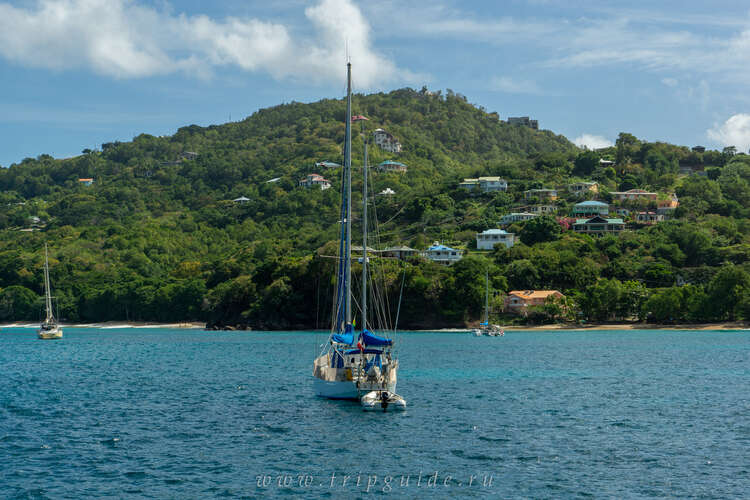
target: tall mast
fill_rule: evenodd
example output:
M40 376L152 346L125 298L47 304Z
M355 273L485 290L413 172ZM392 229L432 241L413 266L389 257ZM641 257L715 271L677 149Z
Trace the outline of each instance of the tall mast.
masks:
M351 295L351 182L352 178L351 169L351 121L352 117L351 110L351 63L347 61L347 94L346 117L345 161L345 167L347 180L346 185L347 206L346 213L346 243L345 268L346 290L346 325L352 324Z
M46 322L50 322L53 318L52 314L51 295L49 275L48 262L48 254L47 245L45 242L45 265L44 269L45 285L45 290L46 298L45 302L46 308Z
M368 162L367 141L364 132L364 120L362 126L364 145L363 185L363 213L362 217L363 231L363 253L361 293L362 315L362 330L364 331L367 327L367 270L368 266L367 259L367 204L368 182Z
M489 326L490 322L490 273L489 269L485 269L485 285L484 308L484 324Z

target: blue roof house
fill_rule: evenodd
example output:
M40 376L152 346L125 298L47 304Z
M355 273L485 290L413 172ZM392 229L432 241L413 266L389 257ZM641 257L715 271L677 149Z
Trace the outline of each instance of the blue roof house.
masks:
M462 259L463 252L462 250L456 249L435 242L424 252L424 256L434 262L446 265L450 265Z

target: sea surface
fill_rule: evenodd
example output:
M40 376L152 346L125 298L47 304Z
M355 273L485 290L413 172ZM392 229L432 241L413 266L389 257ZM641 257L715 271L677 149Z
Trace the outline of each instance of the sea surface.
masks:
M619 331L509 332L502 338L477 338L465 333L406 333L398 335L400 365L398 391L409 403L405 413L364 413L356 403L316 399L311 392L311 363L325 335L308 332L214 332L160 329L66 329L63 341L37 341L34 330L5 328L0 333L0 498L250 498L267 497L318 498L368 498L373 495L406 498L747 498L750 494L750 332L692 331Z

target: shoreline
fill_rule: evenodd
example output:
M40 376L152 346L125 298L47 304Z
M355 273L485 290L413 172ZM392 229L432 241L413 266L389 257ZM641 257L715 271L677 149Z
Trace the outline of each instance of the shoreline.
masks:
M517 325L502 327L507 331L537 330L540 331L549 330L553 331L558 330L568 331L605 330L675 330L720 330L724 331L741 330L746 330L750 329L750 324L743 322L721 322L719 323L679 324L671 324L667 325L648 323L613 323L591 324L582 325L570 324L529 325L531 326Z
M500 326L506 331L576 331L599 330L603 331L626 330L662 330L735 331L750 330L750 322L721 322L719 323L682 324L665 325L648 323L609 323L578 325L574 324L522 325ZM206 329L206 324L201 322L178 322L170 323L109 321L96 323L66 323L59 325L64 328L132 329L185 329L215 331ZM464 328L441 328L410 330L400 330L404 332L464 333L471 331L474 327L468 326ZM39 322L14 322L0 325L0 329L7 328L39 328ZM246 331L250 332L299 331L319 331L315 330L239 330L223 329L217 331Z

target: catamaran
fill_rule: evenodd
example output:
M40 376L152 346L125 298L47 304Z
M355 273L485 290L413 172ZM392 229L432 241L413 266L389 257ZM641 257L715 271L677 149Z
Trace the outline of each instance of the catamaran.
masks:
M351 133L352 122L364 119L360 116L352 117L351 76L351 63L347 63L346 131L344 153L345 158L342 179L342 200L338 266L332 329L327 340L313 364L313 384L315 395L326 398L359 400L365 410L405 409L406 404L403 398L395 394L398 364L393 348L393 339L386 334L376 334L372 328L372 321L368 316L368 295L367 194L368 169L367 162L367 144L365 143L365 158L363 166L363 192L362 223L363 227L361 295L359 300L360 318L360 333L355 332L353 305L351 257L352 249L352 196Z
M485 302L484 321L479 324L479 328L474 329L473 332L475 336L504 336L504 331L498 324L489 324L489 284L488 271L486 271L486 293Z
M49 275L48 254L47 245L45 242L45 260L44 273L45 295L45 301L46 317L38 330L38 339L61 339L63 335L63 329L58 325L53 313L52 304L51 289Z

